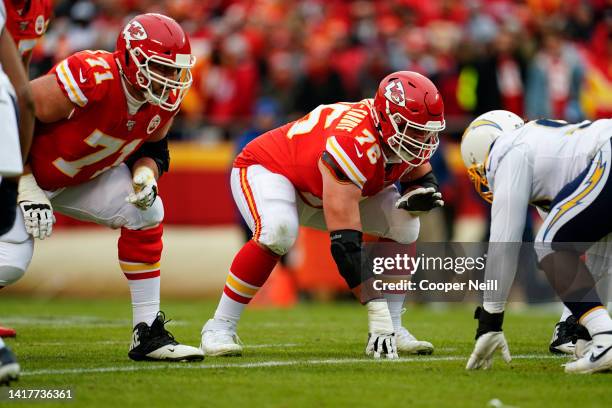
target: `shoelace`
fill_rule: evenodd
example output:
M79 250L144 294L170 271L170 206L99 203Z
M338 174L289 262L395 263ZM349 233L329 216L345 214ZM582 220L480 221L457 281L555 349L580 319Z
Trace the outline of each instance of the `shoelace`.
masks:
M172 321L172 319L166 320L165 312L159 311L157 315L155 320L151 326L151 329L155 328L158 330L150 330L157 336L154 337L161 336L165 336L169 337L172 341L176 341L174 337L165 327L166 324Z

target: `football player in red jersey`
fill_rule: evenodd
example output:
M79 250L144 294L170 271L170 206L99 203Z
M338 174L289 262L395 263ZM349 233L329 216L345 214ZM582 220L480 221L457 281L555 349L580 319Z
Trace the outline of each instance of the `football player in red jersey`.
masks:
M404 293L399 301L387 302L380 293L364 295L368 288L362 283L372 277L361 273L362 232L404 244L414 243L419 233L419 218L412 212L427 211L443 205L436 181L428 161L438 146L438 133L445 128L442 99L433 82L416 72L401 71L392 74L383 79L374 98L354 103L340 103L320 106L301 119L266 133L248 144L235 161L231 176L231 187L235 201L254 236L235 256L215 316L203 326L201 347L206 355L239 355L243 351L235 330L244 308L266 280L280 257L288 251L295 242L299 224L330 231L332 255L343 278L368 309L370 334L365 353L376 357L397 358L396 340L400 351L416 353L431 353L434 347L428 342L417 341L400 323ZM400 192L394 184L399 181L401 185Z
M17 45L18 49L27 72L32 55L32 51L38 40L43 36L47 29L52 12L52 0L4 0L7 11L7 27Z
M43 36L46 31L52 11L52 5L51 0L6 0L6 27L16 44L27 74L33 49L36 44L37 40ZM0 327L0 337L16 337L16 332L13 328Z
M187 35L173 19L159 14L145 14L134 17L119 34L116 52L80 51L57 64L48 74L31 82L36 108L37 125L29 158L31 173L23 176L19 184L20 222L0 240L0 285L12 284L23 275L32 257L33 237L42 238L50 235L53 222L53 210L77 219L93 222L121 230L118 246L119 263L128 281L132 299L134 331L129 357L135 360L202 360L201 349L178 344L164 326L164 315L159 309L160 261L162 249L163 204L157 194L156 179L168 170L169 161L166 134L192 81L190 71L195 62Z

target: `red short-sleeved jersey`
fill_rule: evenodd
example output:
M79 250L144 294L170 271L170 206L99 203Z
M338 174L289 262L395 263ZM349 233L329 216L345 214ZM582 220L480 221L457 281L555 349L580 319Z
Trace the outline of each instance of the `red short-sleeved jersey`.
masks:
M30 53L36 44L37 40L43 36L49 23L52 12L52 4L51 0L31 0L25 4L25 8L19 12L15 7L11 0L4 0L7 11L7 28L18 47L20 53L22 57Z
M30 164L37 182L43 189L51 190L82 183L91 179L108 169L121 163L157 130L165 126L177 111L170 112L153 105L146 103L133 115L129 115L127 102L119 71L113 54L102 51L81 51L62 61L49 72L55 76L60 88L76 107L68 118L52 123L37 123L30 155Z
M318 167L319 160L324 154L333 160L336 168L340 169L344 176L360 188L363 196L372 196L399 179L409 168L407 163L386 164L382 154L381 142L372 118L371 108L372 100L368 99L355 103L338 103L330 105L321 105L300 120L290 123L261 135L246 146L234 162L234 167L245 167L258 163L271 171L286 176L304 197L312 195L320 199L322 195L322 177Z

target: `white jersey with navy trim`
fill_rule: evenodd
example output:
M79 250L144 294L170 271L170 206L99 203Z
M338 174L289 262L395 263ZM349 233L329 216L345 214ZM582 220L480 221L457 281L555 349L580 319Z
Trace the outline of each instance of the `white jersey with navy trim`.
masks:
M4 2L0 2L0 32L2 32L5 27L6 23L6 17L7 15L6 10L4 4Z
M585 121L577 124L568 124L564 122L548 120L533 121L514 131L506 133L498 138L493 145L485 164L487 178L493 197L491 216L490 243L517 243L522 241L528 206L532 204L548 210L547 206L563 188L589 167L598 152L612 138L612 120L606 119L592 122ZM510 289L516 270L519 245L489 245L489 250L486 274L488 278L500 280L500 287L503 292ZM507 293L485 293L485 302L502 302L506 300Z
M3 1L0 1L0 33L1 35L6 26L6 20L7 14L5 6ZM0 61L0 74L3 74L2 65ZM2 80L0 77L0 87L3 85L1 81Z
M606 119L592 122L586 121L574 125L559 121L545 120L532 121L519 129L502 136L494 143L486 164L487 178L495 198L495 191L501 185L514 184L511 179L515 179L514 174L519 166L530 166L531 179L525 182L531 185L528 192L528 202L546 208L545 204L553 199L564 186L580 174L590 163L598 150L612 135L612 120ZM511 150L519 150L522 154L513 153L506 157ZM500 166L509 167L511 171L500 170ZM526 193L528 189L519 187L520 192Z
M0 181L2 176L14 176L20 174L23 170L22 166L16 113L14 101L15 95L14 90L0 63L0 122L2 125L2 132L0 132L0 163ZM6 18L6 10L3 1L0 1L0 34L2 34L5 28Z

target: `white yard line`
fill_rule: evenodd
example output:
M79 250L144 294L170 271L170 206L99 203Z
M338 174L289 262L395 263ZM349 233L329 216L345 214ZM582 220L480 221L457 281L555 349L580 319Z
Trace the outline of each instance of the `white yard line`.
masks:
M88 341L66 342L62 341L38 342L32 342L22 343L28 346L59 346L63 347L67 346L84 345L125 345L130 346L130 341L107 340L105 341Z
M301 344L295 343L287 343L283 344L259 344L245 345L242 347L250 349L269 348L275 348L292 347L296 347L300 345Z
M86 345L124 345L129 346L130 340L121 341L117 340L105 340L101 341L92 341L84 342L86 341L71 342L61 341L39 342L27 342L27 346L58 346L65 347L63 346ZM249 349L278 348L291 347L296 347L300 345L299 343L286 343L282 344L257 344L245 345L242 347Z
M306 366L325 365L362 364L383 364L387 363L398 364L421 362L456 361L467 361L467 356L434 356L430 357L410 357L387 361L362 358L340 359L289 360L281 361L272 361L245 363L215 364L209 364L206 362L199 364L177 363L162 364L158 363L146 365L117 366L93 368L55 369L49 369L25 371L20 374L23 376L60 375L73 374L105 373L160 370L179 369L199 370L216 369L245 368L260 368L302 365ZM525 355L515 355L512 359L550 359L565 360L563 356L531 354Z
M81 327L118 327L122 326L131 327L132 321L128 319L106 319L93 316L80 315L57 318L41 316L43 317L7 317L2 319L2 323L6 325L26 325L49 326L69 326L78 325ZM166 324L169 326L184 326L188 324L186 321L178 320L171 320Z
M2 322L6 325L26 325L49 326L69 326L78 325L82 327L87 327L91 326L100 327L129 326L131 325L131 321L126 319L103 319L92 316L70 316L68 317L57 318L49 317L23 317L3 318Z

